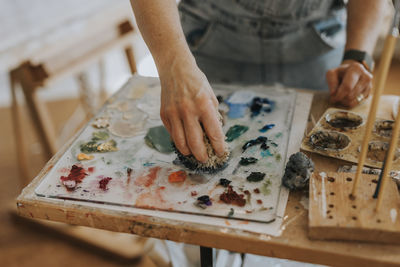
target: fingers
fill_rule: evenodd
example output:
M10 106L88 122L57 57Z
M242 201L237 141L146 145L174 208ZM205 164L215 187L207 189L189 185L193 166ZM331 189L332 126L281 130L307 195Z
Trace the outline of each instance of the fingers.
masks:
M168 118L171 131L170 132L172 138L177 148L182 154L186 156L191 154L191 152L187 144L186 138L183 125L181 120L178 115L173 115L175 116L171 116Z
M335 94L338 88L339 84L339 73L338 69L332 69L334 70L329 70L326 74L326 78L328 85L330 93L331 96Z
M224 142L225 137L222 130L221 123L220 123L216 114L217 110L216 112L214 109L207 109L203 114L201 118L202 123L207 136L210 141L213 148L217 156L219 157L223 155L225 151L225 140Z
M339 102L343 103L348 96L352 91L356 85L360 77L359 73L352 71L347 70L344 75L343 79L341 82L339 87L335 93L332 97L332 101L335 102Z
M198 161L203 162L203 163L207 161L208 157L203 137L203 131L199 121L197 117L196 117L191 114L184 114L184 127L187 144L190 150L193 155Z

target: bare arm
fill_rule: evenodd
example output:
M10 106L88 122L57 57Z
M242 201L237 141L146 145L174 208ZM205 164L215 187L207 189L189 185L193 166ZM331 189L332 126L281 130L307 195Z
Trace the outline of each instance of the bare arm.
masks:
M345 50L354 49L365 51L372 55L379 33L382 28L382 20L387 6L386 1L380 0L349 0L348 6L347 35L347 40ZM361 94L366 97L369 95L372 85L372 74L361 64L355 61L348 60L342 63L338 68L328 71L327 78L332 102L339 103L349 107L353 107L359 104L356 98Z
M218 108L218 102L205 76L197 66L194 58L189 49L183 33L175 0L131 0L132 5L139 28L155 60L160 77L162 89L160 114L164 124L170 133L175 144L182 154L186 155L193 154L199 161L207 161L207 154L203 139L203 127L217 155L222 155L224 151L224 136L217 116Z

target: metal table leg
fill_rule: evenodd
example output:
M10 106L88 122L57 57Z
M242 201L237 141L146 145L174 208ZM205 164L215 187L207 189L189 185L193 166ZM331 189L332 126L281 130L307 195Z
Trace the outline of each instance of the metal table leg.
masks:
M213 250L212 248L200 246L200 253L201 263L201 267L213 267Z

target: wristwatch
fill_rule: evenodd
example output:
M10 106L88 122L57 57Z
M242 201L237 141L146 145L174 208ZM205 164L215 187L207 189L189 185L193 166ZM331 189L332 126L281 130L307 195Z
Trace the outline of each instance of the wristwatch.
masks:
M360 63L370 72L372 72L374 67L374 61L370 55L367 52L353 49L345 51L342 62L343 61L348 60L354 60Z

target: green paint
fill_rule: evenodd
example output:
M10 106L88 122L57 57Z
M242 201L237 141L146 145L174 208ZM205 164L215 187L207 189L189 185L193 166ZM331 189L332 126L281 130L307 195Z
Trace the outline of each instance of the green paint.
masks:
M271 191L270 187L272 183L271 180L267 179L265 183L261 186L260 191L263 195L268 195L272 192Z
M275 137L278 138L279 138L283 135L282 132L280 132L276 134Z
M231 127L230 127L226 134L226 141L229 142L233 141L234 140L246 132L249 128L248 126L240 125L235 125Z
M276 162L277 160L278 162L281 161L281 153L280 155L279 153L275 155Z
M164 153L168 154L173 152L174 151L173 147L171 143L171 139L170 135L164 126L158 126L149 129L145 137L145 141L148 146L162 153Z
M90 153L97 152L98 143L95 141L89 141L89 142L82 144L80 147L81 152L86 153Z
M109 134L107 132L103 131L98 131L100 132L93 132L92 135L92 141L107 140L109 138Z
M246 177L247 181L252 182L258 182L263 180L265 176L265 173L257 172L251 172L251 173L247 178Z

